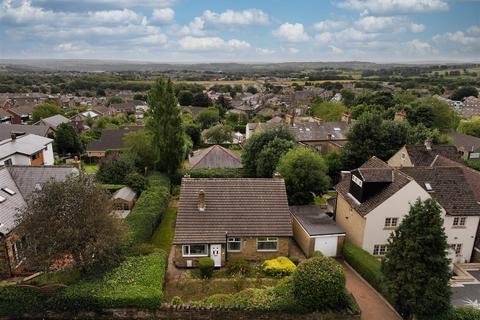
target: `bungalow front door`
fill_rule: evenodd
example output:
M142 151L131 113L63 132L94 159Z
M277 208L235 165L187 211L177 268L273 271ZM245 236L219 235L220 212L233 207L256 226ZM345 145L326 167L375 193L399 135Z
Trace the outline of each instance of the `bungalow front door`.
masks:
M221 244L214 244L210 245L210 257L213 259L215 268L216 267L221 267Z

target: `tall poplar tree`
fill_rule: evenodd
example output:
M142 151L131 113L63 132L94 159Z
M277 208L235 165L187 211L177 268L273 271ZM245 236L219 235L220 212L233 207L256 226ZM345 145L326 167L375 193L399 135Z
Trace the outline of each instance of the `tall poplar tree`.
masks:
M406 319L411 319L414 315L418 319L435 319L449 311L451 292L449 284L451 273L449 265L450 261L447 256L448 247L439 205L431 198L423 202L419 199L411 206L409 214L403 220L389 241L388 249L382 267L386 282L386 287L390 294L399 313Z
M159 78L148 93L147 101L150 109L151 116L147 122L147 129L151 132L153 139L153 143L156 159L156 164L159 170L165 172L170 176L174 174L184 159L186 151L185 134L182 128L181 111L175 96L173 85L170 79Z

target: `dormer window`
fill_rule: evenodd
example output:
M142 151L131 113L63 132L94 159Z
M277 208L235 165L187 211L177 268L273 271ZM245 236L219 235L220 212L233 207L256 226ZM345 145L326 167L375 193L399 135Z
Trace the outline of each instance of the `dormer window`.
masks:
M358 186L362 187L363 181L356 176L354 175L352 175L352 181L358 185Z
M430 183L429 182L425 182L424 184L427 191L433 191L433 189Z

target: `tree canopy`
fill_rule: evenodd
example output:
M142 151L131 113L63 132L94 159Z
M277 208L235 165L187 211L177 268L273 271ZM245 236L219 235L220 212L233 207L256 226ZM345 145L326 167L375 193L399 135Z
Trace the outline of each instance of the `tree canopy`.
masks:
M62 109L56 104L52 102L46 102L37 106L33 109L32 116L32 120L33 122L37 122L42 119L58 114L62 114Z
M217 124L220 120L220 116L219 111L217 108L213 107L209 107L209 108L198 113L196 120L198 122L202 129L207 129Z
M109 193L96 185L92 178L81 174L77 176L70 176L64 181L56 181L52 180L43 185L41 189L37 189L29 199L26 207L19 212L17 220L19 226L16 232L20 235L26 235L23 248L24 254L28 259L26 263L47 272L53 265L58 264L62 265L65 261L73 261L74 266L86 271L98 263L108 263L115 257L116 250L122 244L126 234L125 230L118 218L111 214L112 206Z
M388 249L382 267L385 277L387 289L393 299L396 308L405 319L415 315L420 319L426 318L433 319L446 313L449 309L451 292L449 284L451 273L449 265L450 261L447 257L448 243L444 230L440 207L434 200L428 199L423 202L419 198L411 207L409 213L402 221L400 225L389 240Z
M162 171L171 176L176 172L181 163L185 158L187 150L187 137L182 127L181 112L176 99L172 83L170 79L166 80L160 77L154 84L148 94L148 104L150 108L150 116L147 122L146 128L152 136L153 145L156 161L156 166Z
M214 126L207 130L205 134L205 138L208 143L216 144L231 143L233 140L233 129L232 127L228 125L219 124L215 126Z
M77 155L82 153L84 148L83 144L79 136L73 127L70 123L63 123L58 126L55 133L54 144L56 150L59 154L64 155L69 153Z
M479 93L477 89L475 87L471 86L465 86L460 88L459 88L453 92L451 96L450 95L450 99L458 101L462 100L463 98L471 96L478 97Z
M480 138L480 116L475 116L477 117L474 117L469 120L461 120L458 127L458 131L461 133L474 136Z
M312 203L316 195L320 195L327 191L329 183L329 178L327 174L328 169L322 157L316 152L308 148L296 148L291 150L282 157L278 165L277 170L284 179L288 196L289 205L302 205Z

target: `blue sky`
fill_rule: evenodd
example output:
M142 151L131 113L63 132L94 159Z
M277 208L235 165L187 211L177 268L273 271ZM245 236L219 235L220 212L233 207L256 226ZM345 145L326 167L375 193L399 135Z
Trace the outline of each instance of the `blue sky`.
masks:
M204 0L0 0L0 58L43 58L132 60L166 62L230 62L332 61L357 60L379 62L439 61L480 61L480 0L284 0L240 0L235 1Z

